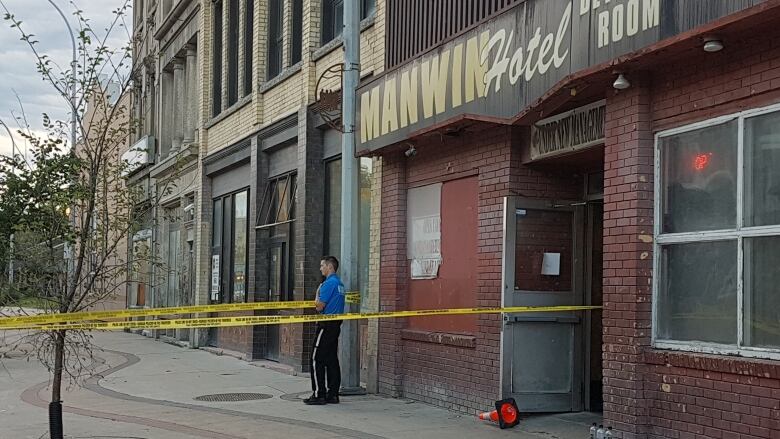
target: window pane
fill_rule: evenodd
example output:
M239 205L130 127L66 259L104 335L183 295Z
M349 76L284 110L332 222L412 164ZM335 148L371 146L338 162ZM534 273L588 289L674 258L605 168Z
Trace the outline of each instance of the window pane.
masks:
M167 261L168 278L167 291L167 297L164 302L164 306L178 306L180 302L179 273L180 272L179 261L180 230L177 228L169 231L168 238Z
M661 274L658 302L658 338L664 340L695 341L737 344L737 290L736 279L737 245L736 241L718 241L666 246L662 251Z
M746 346L780 348L780 268L780 250L780 236L745 239L744 284L745 342Z
M571 291L573 287L572 259L574 254L574 214L570 211L553 211L530 209L518 209L516 213L516 223L515 272L514 286L515 290L539 292L558 292Z
M662 229L664 233L673 233L725 229L733 229L736 225L737 134L737 120L661 139L663 203Z
M745 208L744 217L746 226L780 225L780 112L777 112L752 118L746 119L745 124Z
M268 45L268 68L266 80L270 80L280 73L282 64L282 44L279 43L282 33L282 4L281 0L271 0L269 7L269 14L268 18L269 22Z
M289 205L290 193L292 186L290 183L291 178L284 178L276 185L276 200L278 200L278 204L276 212L276 218L274 222L281 222L289 220L290 204Z
M238 72L239 36L239 0L229 0L228 21L228 103L228 107L238 101Z
M222 79L222 40L223 18L223 5L222 0L217 0L214 4L213 9L212 48L213 48L212 69L213 80L212 83L212 117L221 113Z
M373 159L363 156L360 160L360 181L359 186L360 190L359 201L359 256L358 260L359 270L359 281L360 291L364 300L368 298L369 284L370 235L370 221L371 215L372 191Z
M247 213L248 209L247 202L248 199L246 190L235 195L234 206L235 211L234 216L234 237L233 278L233 302L244 302L246 299L246 283L247 275L246 271L247 265Z
M341 221L341 172L342 168L340 159L331 161L326 163L326 232L327 239L325 252L340 259Z
M334 39L342 33L343 23L343 0L323 0L322 44L324 45Z
M295 64L301 61L302 43L302 36L303 32L302 28L303 14L303 0L293 0L292 4L293 12L292 33L291 64Z
M222 199L223 205L222 211L223 215L222 222L222 231L223 235L222 240L223 245L222 250L223 259L220 264L221 273L220 274L220 289L222 293L220 299L224 303L228 303L233 301L231 293L231 276L232 264L231 260L233 243L232 235L233 215L234 211L232 205L232 197L228 196Z
M253 83L253 52L254 12L254 0L246 0L244 35L244 96L250 95L252 93Z
M221 246L222 242L222 200L218 199L213 201L213 212L212 235L212 247L216 248Z
M365 19L366 18L374 12L375 8L375 0L362 0L361 5L361 19Z

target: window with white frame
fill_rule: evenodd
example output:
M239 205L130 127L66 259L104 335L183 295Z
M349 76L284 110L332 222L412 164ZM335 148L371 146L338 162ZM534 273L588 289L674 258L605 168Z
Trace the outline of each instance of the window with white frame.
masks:
M656 136L656 184L654 342L657 347L685 349L769 357L780 356L780 105L769 108L749 111L661 133Z

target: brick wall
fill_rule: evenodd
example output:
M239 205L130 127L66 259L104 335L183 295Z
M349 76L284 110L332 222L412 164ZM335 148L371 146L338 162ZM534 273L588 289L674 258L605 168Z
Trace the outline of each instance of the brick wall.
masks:
M604 422L623 432L626 438L639 437L647 420L647 409L644 399L641 375L642 350L650 344L653 214L653 138L650 119L650 89L638 83L627 91L608 97L605 128L603 271L603 374Z
M705 54L700 51L685 53L664 63L665 69L648 75L646 80L632 80L632 89L618 93L611 92L607 99L605 174L604 264L604 423L615 425L621 438L780 438L780 362L671 351L656 350L651 347L651 300L653 177L653 132L740 111L780 102L780 40L760 32L761 38L747 38L739 42L731 41L722 53Z
M519 160L519 139L509 127L489 127L485 130L453 138L418 142L418 155L408 160L400 151L384 154L382 162L382 204L380 306L382 311L402 310L408 307L408 262L406 258L406 190L410 186L476 175L479 180L477 266L477 306L501 306L503 197L513 194L531 197L576 198L581 188L580 179L571 176L562 177L521 166ZM408 331L406 319L380 320L379 325L379 389L383 394L400 395L462 412L473 413L489 408L500 395L500 341L501 321L499 315L479 315L477 322L477 331L472 334L449 334L442 337L431 337L423 331Z

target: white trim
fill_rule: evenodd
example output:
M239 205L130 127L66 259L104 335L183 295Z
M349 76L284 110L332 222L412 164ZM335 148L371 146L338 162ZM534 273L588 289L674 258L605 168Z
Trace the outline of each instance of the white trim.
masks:
M780 360L780 351L774 349L751 347L743 347L739 349L732 345L726 345L711 343L692 341L684 342L680 341L660 340L655 340L653 346L654 348L685 352L701 353L719 355L736 355L741 357L761 359Z
M714 241L735 239L742 234L735 230L716 230L718 231L702 232L691 232L667 234L658 235L656 239L655 239L658 244L664 245L668 244L685 243L708 241Z
M651 341L654 348L725 355L738 355L744 357L780 360L780 348L757 348L744 346L745 278L744 268L745 262L745 238L780 236L780 225L744 227L746 161L745 156L745 119L780 111L780 103L770 106L747 110L659 132L654 135L654 225L652 295L652 322ZM665 246L677 244L737 240L737 341L735 345L727 345L694 341L658 340L659 301L662 276L662 251ZM661 143L664 138L726 123L737 119L737 152L736 223L734 229L663 234L662 229L662 182L662 154Z
M740 236L737 240L737 254L736 279L737 293L736 297L737 303L737 348L743 347L744 343L744 305L743 295L744 279L744 257L743 253L744 239Z
M656 135L656 140L674 135L681 134L701 129L723 124L741 117L739 113L737 113L706 120L658 132Z
M662 209L661 200L661 162L660 133L656 133L654 137L654 200L653 225L654 229L653 240L653 257L651 302L651 345L655 345L657 330L659 326L658 319L659 312L658 308L660 283L661 256L660 245L658 241L661 234L661 213Z

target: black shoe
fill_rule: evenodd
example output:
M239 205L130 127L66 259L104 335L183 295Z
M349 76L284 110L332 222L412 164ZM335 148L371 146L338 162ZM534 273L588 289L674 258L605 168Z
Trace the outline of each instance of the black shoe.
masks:
M309 405L323 405L327 404L326 398L322 397L318 397L315 395L310 396L310 397L303 400L304 404Z
M325 399L328 404L339 404L340 400L338 395L335 395L331 396L327 396L326 399Z

